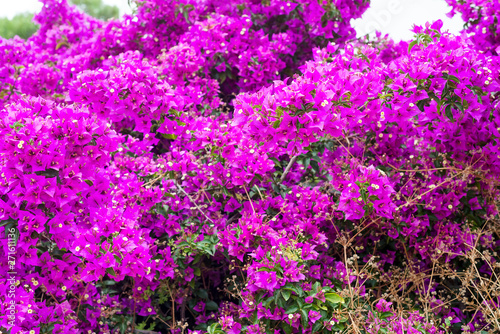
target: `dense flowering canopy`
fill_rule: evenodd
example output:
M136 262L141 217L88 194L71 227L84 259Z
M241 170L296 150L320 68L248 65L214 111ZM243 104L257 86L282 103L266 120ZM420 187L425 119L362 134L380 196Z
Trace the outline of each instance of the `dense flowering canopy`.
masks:
M370 3L364 0L234 0L137 0L137 12L105 23L79 12L62 0L43 0L44 7L36 17L41 29L29 39L0 40L0 235L1 271L6 284L0 285L0 330L10 333L219 333L437 333L500 330L499 205L500 193L500 70L498 28L499 5L494 1L448 1L469 23L459 37L444 31L441 21L414 28L415 40L395 43L386 37L356 39L350 20L361 16Z
M472 0L468 1L454 0L446 0L447 3L452 6L452 11L447 15L452 16L459 12L465 22L465 30L470 34L470 38L480 50L486 51L496 55L500 55L500 26L498 21L500 8L500 2L493 0Z

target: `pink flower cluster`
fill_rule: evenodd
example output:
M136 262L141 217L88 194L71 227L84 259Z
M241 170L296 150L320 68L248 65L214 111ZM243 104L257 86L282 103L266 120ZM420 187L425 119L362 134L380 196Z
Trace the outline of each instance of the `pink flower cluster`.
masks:
M479 49L496 55L500 55L500 26L498 20L498 14L500 10L500 2L493 0L475 0L469 1L447 0L446 1L452 8L451 12L448 14L451 18L458 13L460 13L465 23L465 31L469 34L470 38L476 45Z
M459 274L466 271L463 258L473 245L489 256L480 269L483 275L496 274L486 263L498 263L499 235L482 233L497 218L500 195L500 68L492 20L488 39L444 32L441 21L415 28L413 41L395 43L386 38L356 40L350 20L361 16L370 3L362 0L307 1L297 0L178 1L138 0L136 14L102 23L60 0L43 0L44 6L36 18L41 29L27 41L0 39L0 246L2 280L8 283L0 285L0 331L11 333L131 333L138 330L178 333L311 333L348 332L354 328L367 333L442 333L466 326L473 331L489 327L487 315L464 308L459 299L445 299L450 290L462 294L460 284L431 276L420 283L394 279L409 269L415 277L432 273L437 263ZM471 18L477 1L451 3ZM483 17L496 17L500 8L484 0ZM484 302L499 308L498 296ZM390 295L396 286L404 296Z

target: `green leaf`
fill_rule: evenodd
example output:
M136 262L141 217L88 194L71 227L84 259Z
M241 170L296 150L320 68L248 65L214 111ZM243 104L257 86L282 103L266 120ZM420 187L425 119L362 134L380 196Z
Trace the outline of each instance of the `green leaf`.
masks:
M272 125L274 129L276 129L280 126L281 122L281 119L278 119L272 123L274 124Z
M111 280L106 280L101 283L104 285L109 285L107 286L114 285L117 283L115 281Z
M207 329L208 334L215 334L221 331L218 330L219 323L218 325L218 323L214 323L210 325Z
M317 301L319 302L316 304L315 304L318 308L319 309L320 309L324 311L328 311L328 307L324 305L321 301Z
M295 286L291 284L286 284L283 288L283 289L288 290L290 290L294 292L300 297L302 297L304 293L302 288L300 287Z
M106 274L107 273L112 276L116 276L116 274L113 268L107 268L106 270Z
M343 331L345 329L345 325L342 323L337 323L336 325L332 327L332 330L335 331Z
M445 115L452 121L454 121L453 115L451 111L451 107L452 105L451 104L447 105L447 106L445 110Z
M0 221L0 227L5 226L11 223L16 223L17 221L12 219L8 219L6 220ZM7 228L6 231L7 233Z
M286 307L286 303L285 299L281 298L279 300L278 298L277 306L283 309L287 308Z
M299 309L298 305L293 305L291 306L287 309L286 309L285 313L287 314L291 314L296 313Z
M462 112L464 112L464 108L462 104L460 103L455 102L454 104L456 108L460 110Z
M315 160L311 160L310 163L311 166L316 173L319 173L320 170L318 162Z
M224 83L227 77L226 73L224 72L219 74L220 82L221 84Z
M408 53L410 53L413 47L417 44L418 44L418 40L416 40L412 41L409 45L408 49Z
M124 334L127 328L127 323L124 321L122 321L119 325L119 327L121 334Z
M276 110L276 113L277 117L281 117L283 115L284 111L284 109L282 107L278 106Z
M68 46L68 43L64 41L62 41L57 44L55 49L58 50L62 47L64 46Z
M325 299L331 303L333 304L344 303L344 299L339 295L336 293L326 293L325 295Z
M314 333L319 332L322 326L323 326L322 323L321 319L317 321L316 321L313 326L312 329L312 333Z
M303 327L303 328L307 328L308 326L308 322L309 320L307 312L304 310L300 310L301 316L301 323Z
M282 290L281 293L283 297L286 300L284 301L288 301L291 295L291 291L289 290Z
M197 294L200 298L204 299L208 299L208 295L207 291L203 289L199 289Z
M174 140L177 138L177 135L173 134L162 134L162 135L165 139L169 139Z
M379 319L385 320L386 319L393 315L392 312L384 312L380 314Z
M273 303L275 298L276 298L276 294L274 298L271 297L266 299L262 302L263 307L267 308L267 309L271 308L271 304Z
M322 28L325 28L328 23L328 19L327 14L324 14L321 18L321 24Z
M8 126L11 128L16 130L16 131L20 128L25 127L25 125L21 123L16 121L16 122Z
M278 291L274 294L274 299L272 298L268 298L272 300L273 300L276 305L279 303L277 302L281 299L280 297L281 293L282 292Z
M206 309L210 311L217 311L218 309L218 304L213 301L208 301L205 305Z

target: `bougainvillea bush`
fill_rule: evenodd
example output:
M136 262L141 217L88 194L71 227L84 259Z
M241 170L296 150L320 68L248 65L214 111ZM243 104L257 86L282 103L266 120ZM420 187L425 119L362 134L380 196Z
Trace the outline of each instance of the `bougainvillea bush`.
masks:
M386 36L356 39L350 20L361 16L370 3L364 0L234 0L138 0L136 13L102 23L60 0L43 0L43 9L35 18L41 29L29 39L0 40L0 236L1 240L0 331L4 333L207 333L211 334L302 333L495 333L500 331L500 93L500 67L497 19L500 9L495 1L447 1L467 22L461 35L448 34L441 21L414 27L415 39L396 43Z

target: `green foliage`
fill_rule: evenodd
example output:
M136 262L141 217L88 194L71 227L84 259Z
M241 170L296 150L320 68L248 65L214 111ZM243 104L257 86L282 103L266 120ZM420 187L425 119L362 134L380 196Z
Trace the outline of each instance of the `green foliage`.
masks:
M38 27L33 21L33 14L27 12L25 13L18 14L11 19L5 18L0 18L0 36L7 39L13 38L14 36L18 36L23 39L27 39L37 31ZM69 2L77 6L81 10L94 17L101 20L107 20L111 18L117 18L119 14L119 10L118 7L104 4L101 0L70 0Z
M29 38L38 28L32 21L34 15L30 13L22 13L18 14L11 19L5 18L0 18L0 36L7 39L13 38L15 36L25 39Z
M69 2L75 5L80 9L91 16L101 20L107 20L111 18L117 18L119 14L119 10L116 6L112 6L104 4L101 0L70 0Z

